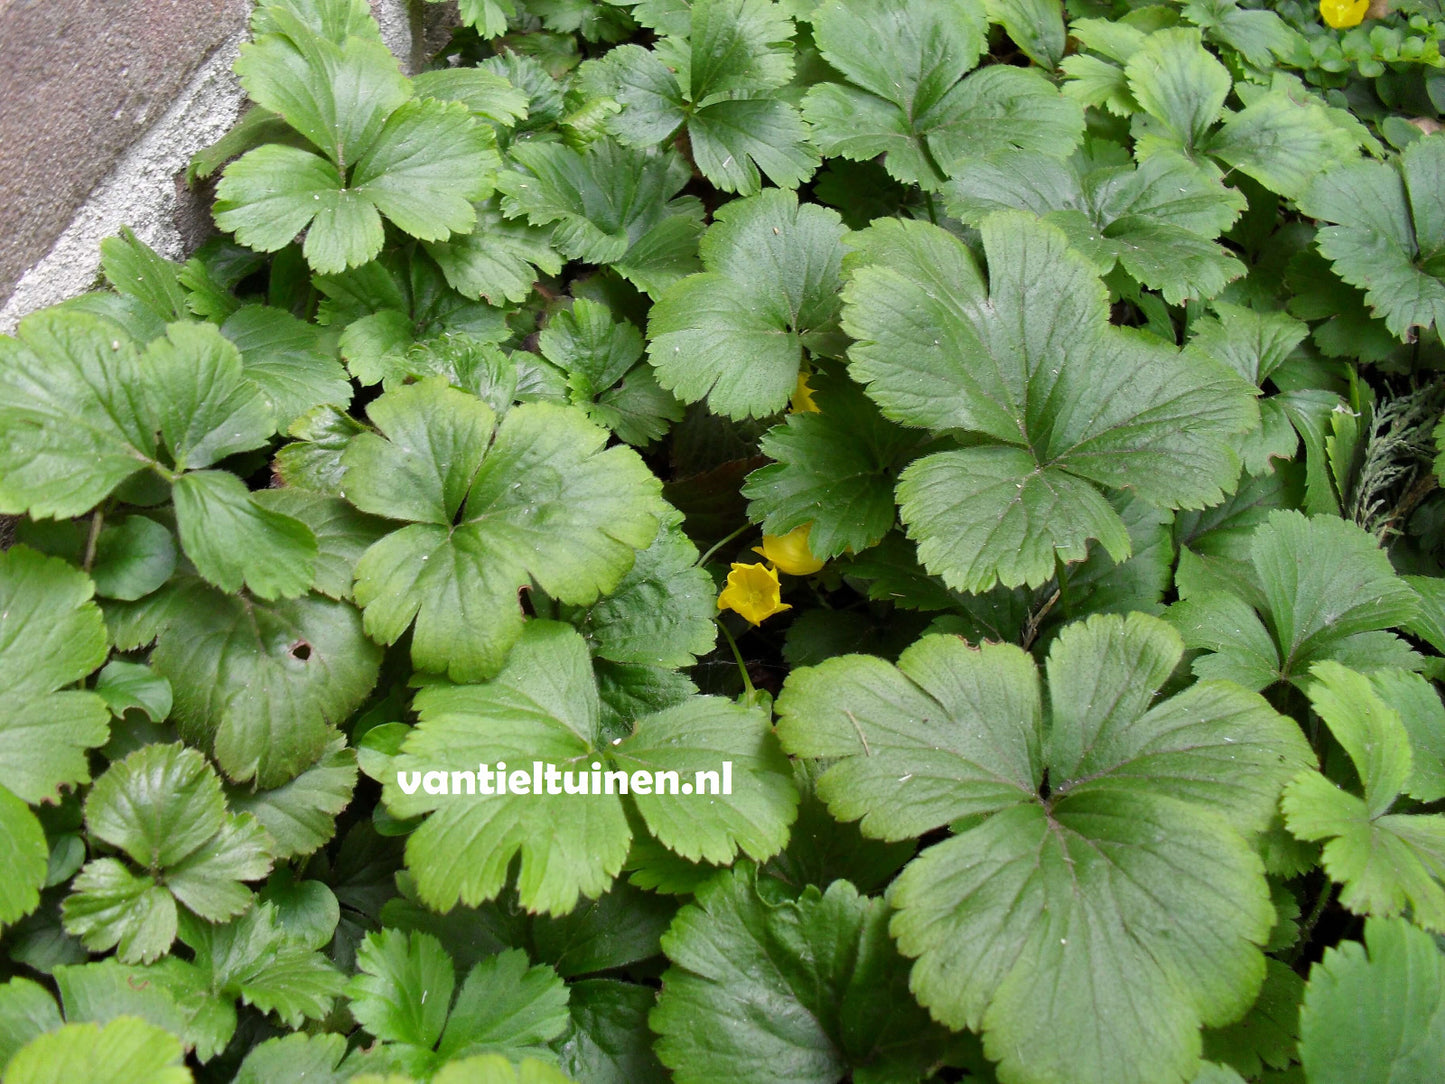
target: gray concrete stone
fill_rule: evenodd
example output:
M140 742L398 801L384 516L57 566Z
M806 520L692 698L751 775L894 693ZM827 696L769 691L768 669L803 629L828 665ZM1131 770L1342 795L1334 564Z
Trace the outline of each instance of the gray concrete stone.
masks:
M99 242L127 226L164 256L178 259L201 240L209 226L209 200L185 189L183 173L192 154L224 135L239 115L245 97L230 69L244 35L239 31L210 56L155 123L124 154L97 186L72 207L66 225L41 259L24 271L0 311L0 332L9 332L23 315L81 293L95 285L100 266ZM28 220L22 219L22 228L29 228Z
M224 135L240 113L245 98L230 69L244 36L250 0L0 0L0 287L0 333L11 331L22 315L92 288L99 272L99 243L125 225L163 254L178 259L194 248L210 229L209 192L190 193L184 186L184 169L193 153ZM427 45L417 0L370 0L386 42L410 72L424 59Z
M145 3L97 3L84 0L10 0L0 7L0 192L0 300L7 296L22 271L44 253L68 224L74 209L125 154L128 147L163 115L200 66L243 26L249 6L246 0L149 0Z

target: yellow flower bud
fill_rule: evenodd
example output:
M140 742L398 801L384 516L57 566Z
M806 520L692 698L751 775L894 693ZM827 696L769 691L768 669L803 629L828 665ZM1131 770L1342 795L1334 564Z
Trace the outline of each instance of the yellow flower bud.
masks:
M809 522L781 536L764 535L761 547L754 547L754 551L760 554L782 572L799 576L812 574L823 568L826 562L815 557L809 548L808 539L811 527Z
M1319 7L1321 17L1331 27L1337 29L1345 29L1357 26L1362 22L1369 8L1369 0L1320 0Z
M755 626L772 615L788 610L791 606L780 602L780 583L776 571L761 563L751 564L733 563L724 588L718 598L718 609L730 609L738 613Z
M820 408L815 404L812 396L814 391L809 384L806 373L799 371L795 390L791 398L791 412L796 413L820 412Z

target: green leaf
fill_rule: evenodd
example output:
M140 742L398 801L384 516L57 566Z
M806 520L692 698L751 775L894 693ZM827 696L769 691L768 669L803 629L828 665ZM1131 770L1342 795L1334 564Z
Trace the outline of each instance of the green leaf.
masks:
M103 1084L190 1084L193 1078L184 1064L180 1041L163 1030L137 1018L121 1017L102 1027L91 1023L69 1024L37 1037L20 1049L5 1067L5 1084Z
M1085 481L1057 468L1040 466L1028 451L1008 448L973 448L933 454L914 464L900 479L898 495L909 536L918 540L920 560L955 589L977 593L995 586L1042 585L1059 562L1077 562L1088 556L1086 540L1097 539L1112 560L1121 562L1130 555L1131 545L1126 528L1107 500Z
M425 248L442 270L452 287L466 296L480 298L492 304L524 301L531 293L539 274L553 276L561 271L563 261L549 242L550 232L524 222L505 220L493 203L479 207L477 226L468 234L443 242L428 243Z
M359 511L343 499L300 488L281 487L258 491L251 498L268 511L287 516L302 523L309 528L316 539L318 551L312 587L317 592L336 599L350 599L356 563L368 548L388 532L390 524Z
M112 858L98 858L88 863L71 883L71 894L61 907L65 930L78 937L94 952L116 947L121 961L153 961L168 952L176 937L178 919L176 903L171 894L147 875L136 876L122 861Z
M131 515L108 521L98 536L93 563L90 572L97 594L102 597L132 601L139 599L158 589L171 577L176 565L176 546L171 532L158 522L142 515Z
M1312 967L1301 1016L1300 1056L1311 1084L1382 1084L1433 1079L1445 1063L1445 960L1431 937L1400 919L1370 918L1365 925L1365 945L1350 940L1326 950L1322 959Z
M339 901L331 888L321 881L312 879L295 880L289 871L283 871L273 876L259 894L261 902L275 904L278 924L289 939L310 949L321 950L330 944L339 926L341 914Z
M511 894L477 908L459 908L441 917L410 896L409 878L402 886L409 896L388 901L380 916L388 926L425 931L439 938L459 968L468 968L517 942L525 945L530 956L567 978L626 967L652 958L660 952L659 939L677 907L672 902L620 882L596 900L582 900L574 910L563 916L529 915L519 908Z
M351 980L346 989L352 1015L372 1035L381 1040L431 1048L440 1039L447 1020L455 982L453 963L437 939L427 934L384 929L366 936L357 950L357 973Z
M359 160L365 149L375 140L390 113L407 99L407 86L397 64L373 28L369 34L357 34L355 26L334 37L288 12L271 12L271 26L257 26L257 38L243 47L235 68L250 98L283 118L342 169Z
M1247 565L1242 567L1244 596L1221 589L1190 591L1181 586L1183 600L1170 608L1169 617L1189 647L1207 650L1192 663L1195 674L1203 678L1225 678L1258 690L1278 681L1299 681L1318 660L1334 660L1365 671L1393 667L1418 670L1422 662L1406 643L1384 629L1410 621L1419 608L1416 594L1395 574L1386 555L1367 532L1335 516L1306 517L1297 511L1275 510L1250 536Z
M163 722L169 715L173 701L172 692L168 681L144 665L113 659L101 671L96 682L95 690L105 701L112 714L117 718L123 718L127 711L134 710L142 712L154 723Z
M574 911L563 917L537 916L529 921L532 957L549 965L565 978L624 968L651 959L660 953L660 938L676 910L674 902L633 887L625 882L618 882L605 894L594 901L582 901Z
M630 737L611 744L601 729L597 688L584 642L568 625L530 620L501 674L483 686L431 686L418 694L415 707L422 721L409 735L383 791L388 809L399 818L431 813L408 840L407 858L423 903L445 909L459 900L472 906L497 895L519 850L517 893L526 909L564 915L582 896L597 897L622 867L631 833L624 809L633 808L662 843L683 855L732 856L739 849L763 859L781 847L796 804L788 772L761 713L711 698L694 698L638 720ZM561 794L570 779L567 818L560 822L529 781L525 790L460 801L446 793L450 778L441 765L500 763L541 776L533 761L567 768L546 782L546 794ZM587 766L594 762L607 771L646 772L646 785L626 794L618 778L599 794ZM675 779L660 778L652 772L678 773ZM693 783L709 792L694 795ZM693 773L713 772L707 781Z
M1329 223L1316 234L1321 252L1331 260L1336 275L1365 291L1365 299L1393 334L1405 340L1415 327L1430 328L1445 315L1445 267L1438 266L1438 253L1445 240L1445 212L1436 195L1440 177L1445 174L1445 138L1423 138L1411 144L1397 160L1386 163L1343 163L1319 175L1299 197L1301 211Z
M603 304L582 298L574 301L570 310L560 310L550 318L538 337L538 349L547 360L567 372L574 395L588 398L616 383L642 357L643 345L641 333L630 322L613 320L609 309Z
M763 436L759 451L777 461L750 474L741 492L750 499L749 517L760 524L766 534L780 536L809 523L808 547L815 557L826 560L850 549L858 553L878 543L896 521L892 491L899 469L918 452L919 438L882 417L874 403L853 383L840 374L815 374L808 377L818 411L793 413Z
M657 51L625 43L608 52L590 73L597 81L597 89L615 99L622 110L608 120L608 129L625 145L642 147L662 144L687 121L689 106L687 91L679 82L679 73ZM687 50L686 44L673 39L666 42L666 49Z
M501 165L488 129L475 123L467 109L460 104L423 100L406 103L389 117L375 144L358 163L352 178L353 190L368 199L382 215L406 233L425 241L445 241L450 235L469 233L477 221L473 203L492 194L491 180Z
M1245 206L1242 195L1223 185L1217 172L1167 152L1155 154L1133 169L1079 156L1064 160L1037 153L1012 152L960 165L943 187L947 208L964 221L977 225L992 211L1011 208L1029 211L1064 230L1072 247L1087 256L1101 275L1120 265L1143 286L1161 291L1171 304L1180 304L1188 297L1212 297L1243 270L1240 263L1213 242Z
M32 1039L47 1032L59 1029L63 1023L54 999L48 991L38 983L23 977L15 977L0 985L0 1067L4 1066L19 1049Z
M262 446L276 429L273 411L256 386L246 378L239 352L213 325L178 322L167 327L165 337L152 341L140 362L149 382L154 381L153 406L161 440L177 471L209 467L229 455Z
M1225 66L1202 47L1200 30L1184 28L1171 28L1151 33L1129 59L1124 69L1129 91L1142 109L1162 122L1185 154L1191 154L1202 143L1222 112L1225 100L1234 86Z
M721 190L748 195L759 193L762 174L782 189L794 189L814 175L820 157L808 141L812 133L794 106L775 98L727 99L704 104L691 115L688 130L693 155L700 171Z
M655 296L695 267L696 238L702 227L702 207L695 197L677 195L692 175L686 162L672 149L648 152L625 148L608 139L599 139L580 152L556 143L529 143L512 147L511 158L527 172L503 172L496 185L503 193L502 210L508 217L525 217L533 227L555 224L550 241L564 256L591 263L609 265L644 292Z
M1053 576L1057 560L1081 561L1089 539L1098 539L1116 561L1129 555L1128 532L1098 487L1128 489L1161 508L1200 507L1216 502L1238 477L1231 436L1250 425L1254 412L1248 385L1220 365L1203 366L1150 336L1109 326L1105 288L1085 259L1068 248L1062 231L1017 212L1000 212L985 219L981 229L989 265L988 284L967 246L937 227L917 222L885 221L858 235L844 298L843 328L858 341L849 350L851 372L890 419L935 430L964 430L977 435L967 448L924 456L902 471L897 491L901 514L925 567L956 589L982 592L995 584L1039 586Z
M1191 22L1205 29L1212 40L1221 41L1236 50L1251 64L1260 68L1268 68L1278 58L1288 61L1300 43L1300 35L1273 11L1241 8L1235 0L1190 0L1183 8L1184 16Z
M1279 312L1263 313L1217 300L1213 305L1216 315L1196 320L1191 326L1190 348L1204 352L1233 369L1253 384L1261 386L1286 362L1308 333L1308 326Z
M896 105L856 89L826 82L813 88L804 101L804 116L814 128L814 139L826 153L860 161L883 154L885 167L898 180L935 189L962 161L1015 149L1060 156L1068 155L1078 143L1082 132L1080 108L1035 71L997 65L974 72L946 92L925 118L907 121Z
M427 687L417 695L414 708L421 720L407 737L403 756L394 761L397 777L385 779L384 798L389 811L400 818L431 814L407 840L407 861L422 901L434 909L447 909L459 901L473 906L496 896L506 884L509 867L520 851L517 879L518 896L527 910L566 914L581 896L597 897L622 867L630 834L619 797L605 794L568 795L566 818L558 818L548 801L512 792L480 800L428 794L421 773L449 770L453 765L494 765L499 761L526 770L534 759L557 764L576 763L583 772L592 759L600 759L597 693L585 643L568 625L529 620L501 672L486 685ZM403 773L411 774L411 795L402 789Z
M712 649L716 640L714 583L706 570L698 566L698 550L679 528L680 516L675 523L663 523L651 545L638 552L636 562L612 593L586 609L566 615L587 638L598 656L618 663L662 667L688 667Z
M660 782L654 793L634 788L632 802L655 839L686 860L730 864L740 850L761 861L780 850L788 839L788 827L796 816L797 796L791 781L791 770L773 738L765 715L719 698L697 698L637 720L631 735L612 748L611 761L631 773L643 771L658 779L661 773L674 772L684 780L702 766L713 769L724 763L745 780L733 786L733 794L718 794L715 780L704 811L693 800L693 782L681 781L682 795L664 794Z
M174 896L192 912L210 922L219 922L243 912L253 901L252 892L240 882L262 878L270 871L272 860L269 849L270 837L248 814L228 819L216 835L166 873L166 886Z
M284 430L318 406L329 405L345 409L353 399L350 381L331 348L325 347L321 330L283 310L261 305L244 305L227 317L220 331L240 352L245 375L263 394L276 417L277 427Z
M161 633L151 661L155 669L170 680L175 697L175 713L185 739L213 751L226 776L238 782L255 781L260 788L275 788L316 763L336 732L374 687L382 653L363 633L361 617L351 605L314 596L266 604L201 589L191 596Z
M255 34L280 33L295 35L299 26L334 42L341 42L352 36L380 41L380 29L366 0L267 0L266 4L258 7L251 15L251 29Z
M158 869L176 866L221 831L228 822L219 780L202 755L181 745L150 744L115 764L93 785L85 806L87 828L95 837L120 849L142 867Z
M698 0L692 5L686 35L666 37L652 52L637 46L622 46L608 54L591 72L598 93L615 98L622 111L608 120L608 127L623 143L643 147L659 145L684 125L698 170L721 190L750 195L760 191L759 170L780 187L794 188L813 174L820 157L808 142L809 132L794 106L772 94L793 76L792 22L779 6L766 0Z
M178 265L162 257L149 246L138 239L131 229L123 226L119 235L106 238L101 244L101 266L106 278L118 293L134 298L152 315L163 323L188 319L191 314L185 289L181 285Z
M827 1084L846 1079L882 1081L922 1078L950 1043L950 1036L913 1003L907 991L907 966L887 936L889 909L882 901L861 897L847 881L835 881L824 894L811 886L796 900L770 901L759 892L752 868L745 864L700 888L696 901L679 912L663 943L672 965L663 977L663 990L648 1022L659 1035L657 1054L680 1084L705 1084L747 1080L784 1080Z
M229 167L217 188L216 222L246 245L267 252L284 247L305 229L304 255L313 269L328 274L366 263L378 254L384 241L383 216L409 235L433 242L470 231L475 223L473 201L486 198L499 165L492 129L478 122L465 104L432 98L408 99L408 85L380 38L352 36L332 42L290 17L279 19L279 33L263 33L243 49L236 69L252 100L279 114L327 157L302 148L271 143L255 148Z
M650 365L643 363L633 367L618 385L603 392L589 409L589 417L611 429L619 439L640 448L650 445L668 432L672 425L683 420L685 415L683 406L671 393L660 386Z
M506 33L508 17L516 14L514 0L460 0L459 7L462 20L466 25L474 27L484 39L497 37Z
M653 1052L651 1037L647 1027L647 1015L655 1000L655 992L649 987L608 979L592 979L569 984L572 1027L557 1049L563 1070L576 1080L586 1080L595 1084L630 1084L634 1081L660 1079L665 1070Z
M379 433L363 433L352 440L343 458L351 502L364 511L390 518L442 525L452 524L486 455L497 417L487 404L436 379L391 391L371 404L367 414Z
M345 989L345 979L320 952L291 937L280 923L276 905L266 902L251 908L243 916L223 925L191 923L184 938L194 951L194 965L208 976L208 988L230 999L239 999L264 1013L274 1012L290 1028L299 1028L306 1019L323 1020L331 1010L333 999Z
M852 84L819 83L807 93L802 112L814 129L814 140L824 153L861 161L883 155L885 168L896 179L934 189L961 159L986 156L1009 147L1021 147L1047 154L1067 155L1082 134L1081 112L1037 74L1007 67L987 68L965 78L985 49L987 29L983 5L952 1L905 0L869 3L860 0L832 0L813 15L814 36L822 56Z
M155 438L142 363L134 344L110 322L81 312L46 311L22 320L15 339L0 337L0 512L60 518L85 514L125 480L145 467L155 454Z
M1314 708L1353 761L1363 785L1363 800L1337 787L1318 773L1304 773L1287 788L1282 805L1290 832L1301 840L1326 841L1320 862L1332 879L1343 884L1340 901L1354 912L1388 918L1409 907L1414 922L1428 929L1445 930L1445 816L1388 813L1411 775L1412 755L1408 734L1398 713L1377 695L1367 678L1331 661L1322 661L1310 669L1314 680L1306 689Z
M1287 198L1301 200L1320 173L1358 156L1358 140L1348 127L1337 122L1347 115L1305 96L1301 101L1283 91L1273 91L1255 99L1241 111L1230 115L1208 144L1208 152Z
M293 422L288 432L298 439L285 444L279 449L273 462L278 477L285 485L339 496L344 471L340 463L341 455L351 438L364 430L363 424L332 407L323 406L310 411Z
M427 343L453 334L493 343L504 340L509 334L502 311L462 297L447 286L444 275L436 265L410 248L391 253L361 268L337 275L312 279L316 287L326 296L317 313L320 323L345 327L338 344L353 376L367 385L379 381L415 343Z
M176 932L177 915L172 897L211 922L231 917L250 907L252 895L240 882L264 876L272 867L265 834L252 818L227 814L219 781L201 754L179 745L149 744L112 765L96 783L85 803L86 828L95 837L118 848L149 873L136 877L119 860L106 858L91 861L75 881L63 910L67 929L81 936L90 948L100 950L119 944L122 961L150 961L168 950Z
M515 948L482 959L472 968L461 987L437 1049L445 1059L487 1052L498 1052L515 1061L524 1056L551 1057L546 1044L564 1032L568 1023L568 989L554 970L544 965L530 966L526 953Z
M319 760L292 779L268 790L228 789L228 803L234 812L251 814L270 834L273 844L269 850L279 859L310 855L330 840L336 832L335 819L350 802L357 777L356 753L345 746L344 739L339 736L332 740Z
M700 103L711 95L732 95L778 88L793 76L793 61L789 44L793 31L791 21L779 7L764 0L700 0L692 5L689 39L691 50L687 65L689 100Z
M332 273L367 262L380 251L384 237L382 222L373 205L355 201L344 191L342 179L333 164L305 149L269 143L250 152L228 167L219 185L215 216L218 227L231 231L241 243L260 252L274 252L292 243L302 230L308 230L303 249L309 264L320 273Z
M1228 683L1201 683L1150 705L1184 654L1179 637L1158 618L1096 616L1062 630L1047 663L1050 709L1046 728L1036 664L1023 650L993 643L974 649L956 637L928 636L903 653L897 667L866 656L845 656L792 672L778 701L783 747L802 758L837 758L818 783L831 812L876 838L901 839L951 824L957 833L917 856L890 888L891 931L904 955L917 957L909 987L936 1018L954 1028L983 1029L985 1050L1006 1077L1094 1082L1189 1080L1199 1067L1199 1024L1227 1024L1249 1007L1264 973L1262 946L1275 919L1262 866L1244 837L1267 826L1283 783L1311 758L1295 723L1274 713L1262 698Z
M773 190L720 207L701 244L705 272L684 278L659 298L649 318L650 358L660 383L688 403L706 398L711 410L737 419L766 416L782 409L794 389L804 349L824 349L837 320L839 275L845 230L837 213L815 205L799 205L793 193Z
M699 691L696 684L685 674L673 669L633 664L617 664L594 658L594 668L601 700L601 716L603 733L614 737L625 735L637 717L678 704Z
M432 1079L433 1084L574 1084L569 1079L551 1065L533 1058L524 1058L515 1065L502 1055L488 1054L463 1059L444 1066Z
M339 1066L348 1049L344 1036L329 1033L317 1034L295 1032L284 1036L266 1040L251 1048L242 1062L234 1080L234 1084L268 1084L289 1075L299 1077L311 1084L341 1084L353 1075L349 1072L340 1070Z
M1298 1040L1300 1004L1305 991L1305 983L1301 977L1279 960L1266 959L1267 973L1258 997L1249 1012L1238 1021L1224 1028L1207 1031L1204 1037L1204 1053L1207 1058L1230 1065L1248 1079L1258 1078L1267 1066L1277 1069L1287 1068L1295 1058Z
M412 79L412 87L419 96L441 100L462 102L474 116L502 127L508 127L527 116L528 96L502 75L478 68L462 67L418 72Z
M816 792L817 779L826 768L819 762L794 760L793 777L800 798L797 821L792 825L789 843L782 852L768 861L763 872L788 884L797 892L810 884L824 890L838 879L847 880L861 892L870 893L880 890L916 852L912 842L886 843L863 836L855 823L842 823L830 815L825 804Z
M1408 735L1412 764L1404 789L1409 795L1423 802L1435 802L1445 796L1445 708L1434 685L1422 675L1401 670L1378 670L1369 675L1371 685L1378 698L1399 713Z
M565 373L571 401L587 410L593 420L614 430L621 439L643 446L667 432L668 423L682 420L682 407L670 394L659 387L649 367L638 364L643 348L642 336L631 322L613 320L607 305L579 297L570 310L561 310L552 316L538 338L538 347L547 361Z
M494 415L484 403L433 380L387 393L371 405L371 417L387 437L362 434L344 454L348 498L365 511L395 519L416 520L373 545L357 564L355 597L364 608L367 634L384 643L393 643L416 621L411 648L414 665L465 681L497 673L523 624L516 592L533 581L554 600L582 606L615 589L634 562L635 553L653 540L663 511L657 480L630 448L603 448L608 434L575 409L533 402L510 409L487 446Z
M1066 51L1066 34L1061 0L987 0L985 6L990 22L1000 24L1020 49L1036 63L1045 68L1057 68Z
M40 890L46 882L49 852L43 828L26 803L0 786L0 867L8 872L0 889L0 929L35 910L40 900Z
M53 974L69 1022L106 1024L118 1017L138 1017L177 1036L203 1063L221 1052L233 1036L237 1023L233 1004L223 998L213 995L203 975L190 963L170 956L153 965L127 965L112 957L80 965L56 967Z
M105 661L108 652L107 633L99 610L91 599L94 590L89 578L65 562L18 545L0 553L0 698L6 706L0 721L0 787L27 803L58 800L60 786L90 780L86 750L106 743L109 712L103 699L94 693L65 687L81 682ZM6 817L10 833L21 833L27 850L31 841L14 813Z
M185 474L175 480L172 491L181 546L202 577L222 590L233 593L244 586L262 599L291 598L305 593L312 584L317 553L316 537L303 522L270 510L258 503L241 480L229 472L211 470Z
M1069 80L1062 87L1064 95L1086 106L1093 106L1119 117L1129 117L1139 111L1131 95L1123 68L1102 58L1085 53L1076 53L1061 61L1060 70ZM1100 20L1076 20L1070 25L1078 40L1083 40L1083 26ZM1111 27L1125 24L1103 23Z

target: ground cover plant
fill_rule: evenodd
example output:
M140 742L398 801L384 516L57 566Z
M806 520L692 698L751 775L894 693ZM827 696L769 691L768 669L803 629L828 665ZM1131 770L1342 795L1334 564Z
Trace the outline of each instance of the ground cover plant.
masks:
M214 185L217 236L176 264L126 233L105 242L103 288L26 319L0 346L0 514L0 1081L696 1084L971 1081L1011 1084L1439 1084L1445 1067L1445 495L1439 490L1445 297L1445 15L1432 0L1187 0L461 0L460 23L430 70L404 77L362 0L261 0L236 69L253 105L234 132L195 159L192 182ZM541 795L544 764L569 782Z

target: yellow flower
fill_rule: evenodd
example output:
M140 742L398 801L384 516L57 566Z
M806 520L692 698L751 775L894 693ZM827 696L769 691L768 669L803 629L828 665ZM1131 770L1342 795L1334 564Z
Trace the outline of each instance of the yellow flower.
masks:
M809 384L806 373L799 371L795 390L791 398L791 412L796 413L820 412L820 408L813 401L813 390Z
M782 536L764 535L762 547L754 547L754 552L759 553L784 573L801 576L814 573L823 568L826 562L815 558L808 545L811 523L800 526Z
M791 609L790 605L781 603L779 578L776 571L761 563L751 564L733 563L724 588L718 599L718 609L732 609L753 625L757 625L770 616Z
M1369 8L1369 0L1320 0L1319 9L1323 20L1331 27L1337 29L1351 28L1359 25L1363 20Z

